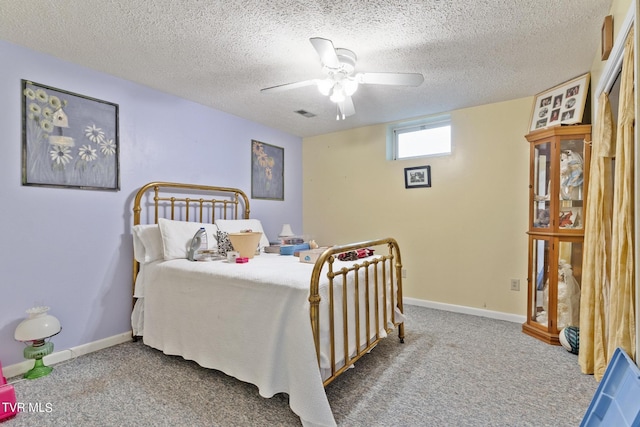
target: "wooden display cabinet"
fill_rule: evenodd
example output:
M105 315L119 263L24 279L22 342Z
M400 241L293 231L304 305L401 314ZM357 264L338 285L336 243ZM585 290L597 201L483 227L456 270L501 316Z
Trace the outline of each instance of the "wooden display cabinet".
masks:
M525 135L530 144L529 227L528 298L527 318L522 327L523 332L550 344L559 345L559 333L565 326L579 326L580 289L582 276L582 260L584 233L584 223L590 159L591 125L569 125L537 130Z

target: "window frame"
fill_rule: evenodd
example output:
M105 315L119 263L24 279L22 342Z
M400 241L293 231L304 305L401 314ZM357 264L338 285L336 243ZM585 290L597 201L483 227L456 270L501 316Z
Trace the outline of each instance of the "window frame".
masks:
M395 123L387 126L388 154L388 159L393 160L404 160L428 157L447 156L452 154L453 150L453 144L451 136L451 132L452 124L451 115L440 115L422 119ZM437 128L449 126L450 134L449 151L414 156L398 157L398 135L405 133Z

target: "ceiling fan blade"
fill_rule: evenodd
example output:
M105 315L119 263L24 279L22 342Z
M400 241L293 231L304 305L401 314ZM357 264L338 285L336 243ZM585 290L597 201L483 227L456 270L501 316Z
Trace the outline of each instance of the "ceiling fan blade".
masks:
M423 83L424 79L423 75L418 73L394 73L375 72L371 73L359 73L355 75L356 79L359 83L366 84L392 85L411 86L418 86Z
M331 40L316 37L314 38L310 38L310 41L318 54L320 58L322 64L331 68L338 68L340 65L335 49Z
M346 97L344 101L338 103L338 105L340 112L343 117L347 117L355 114L355 109L352 98L348 96L349 97Z
M316 78L311 80L301 81L297 82L284 84L270 87L261 89L261 92L279 92L294 89L311 85L316 83Z

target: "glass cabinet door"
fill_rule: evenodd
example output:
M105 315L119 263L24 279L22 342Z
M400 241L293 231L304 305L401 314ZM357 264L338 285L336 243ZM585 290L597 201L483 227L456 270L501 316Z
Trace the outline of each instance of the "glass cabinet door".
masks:
M581 229L584 227L583 214L583 199L585 143L583 139L560 139L559 190L559 197L560 201L559 210L559 221L558 225L560 229Z
M546 329L548 326L549 318L548 314L549 306L549 276L550 272L549 268L551 241L547 239L532 238L531 241L531 269L530 276L534 282L529 287L531 294L529 297L531 307L529 307L530 321L535 322Z
M535 280L530 289L531 294L529 300L532 307L529 307L530 321L535 322L541 327L555 333L568 326L579 326L580 295L582 267L582 253L583 243L576 239L567 240L550 237L531 237L531 259L532 259L530 276ZM551 310L555 310L555 314L550 316Z
M533 222L532 226L535 228L550 228L550 204L551 162L552 158L551 153L551 142L546 142L533 145L533 179L531 184L533 189L533 199L531 205L533 210L532 214Z
M561 241L558 242L558 260L557 264L558 268L557 289L557 330L559 331L568 326L579 326L580 301L583 246L582 241Z

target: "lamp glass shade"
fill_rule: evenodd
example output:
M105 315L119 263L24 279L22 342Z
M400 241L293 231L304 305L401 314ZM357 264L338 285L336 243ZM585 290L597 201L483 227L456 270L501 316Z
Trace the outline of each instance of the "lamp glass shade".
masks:
M331 101L336 103L343 102L346 98L344 91L344 89L338 84L335 85L333 89L332 94L330 97Z
M18 325L14 334L14 338L18 341L24 342L41 340L58 334L61 330L61 326L58 319L51 315L47 314L49 307L35 307L26 311L30 315Z
M327 79L319 80L317 82L317 86L320 93L324 95L329 95L334 84L334 80L328 78Z

